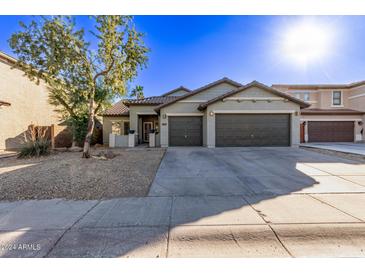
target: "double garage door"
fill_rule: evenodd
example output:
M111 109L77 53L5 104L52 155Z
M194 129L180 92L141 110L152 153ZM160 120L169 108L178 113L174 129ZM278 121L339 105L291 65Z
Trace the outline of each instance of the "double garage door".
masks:
M308 121L308 141L311 142L354 142L354 121Z
M216 146L219 147L229 146L233 147L246 146L290 146L290 114L216 114Z
M290 146L290 114L216 114L215 118L216 122L215 126L216 146L226 147L227 146L235 147L244 146ZM169 146L202 146L202 116L170 116L168 121L169 127Z

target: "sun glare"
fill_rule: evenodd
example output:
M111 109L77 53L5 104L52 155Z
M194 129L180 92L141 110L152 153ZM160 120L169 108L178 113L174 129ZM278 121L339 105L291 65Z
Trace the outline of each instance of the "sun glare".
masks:
M311 22L302 22L291 26L283 33L282 48L282 55L289 61L301 66L307 66L308 64L321 61L328 55L331 48L332 30L327 26L325 26Z

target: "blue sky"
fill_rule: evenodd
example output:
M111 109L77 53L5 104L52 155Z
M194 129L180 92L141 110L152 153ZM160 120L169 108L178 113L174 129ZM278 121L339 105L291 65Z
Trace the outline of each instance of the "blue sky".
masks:
M258 80L268 85L275 83L346 83L354 81L365 80L365 16L336 16L318 17L288 16L135 16L135 22L138 30L146 34L145 41L150 50L148 67L140 73L134 83L144 86L145 96L158 95L181 85L193 89L226 76L242 83ZM324 36L329 38L324 49L319 56L304 65L298 65L294 60L289 58L284 42L287 33L294 28L301 37L300 29L297 25L308 21L317 28L323 30L319 37L310 34L310 40L320 39ZM30 17L18 16L0 16L0 50L11 54L7 41L11 33L19 29L18 20L29 21ZM87 17L79 17L77 22L86 27L90 26Z

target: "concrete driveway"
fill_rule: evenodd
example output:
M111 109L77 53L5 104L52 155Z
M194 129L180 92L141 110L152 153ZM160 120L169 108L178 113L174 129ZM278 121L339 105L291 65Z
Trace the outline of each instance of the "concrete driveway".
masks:
M365 191L365 165L353 161L295 148L218 148L214 149L198 148L169 148L161 164L149 193L149 196L187 196L216 195L220 196L239 195L251 196L256 195L284 195L294 193L306 193L310 194L325 193L357 193Z
M0 245L7 248L0 249L0 255L4 257L232 257L365 257L365 165L357 162L300 149L286 148L168 148L147 197L92 201L70 201L58 200L0 203Z

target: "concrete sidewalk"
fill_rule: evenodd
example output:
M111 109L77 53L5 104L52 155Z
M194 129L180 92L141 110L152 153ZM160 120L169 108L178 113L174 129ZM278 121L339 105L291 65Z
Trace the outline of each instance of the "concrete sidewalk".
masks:
M349 143L343 142L345 143L311 143L301 144L302 147L316 148L323 149L340 152L353 154L365 156L365 143Z
M0 257L7 257L338 257L365 257L365 215L363 209L365 202L365 192L354 194L296 194L274 197L238 196L204 196L127 198L98 201L81 201L49 200L0 203Z

